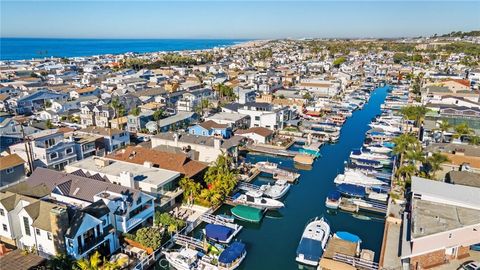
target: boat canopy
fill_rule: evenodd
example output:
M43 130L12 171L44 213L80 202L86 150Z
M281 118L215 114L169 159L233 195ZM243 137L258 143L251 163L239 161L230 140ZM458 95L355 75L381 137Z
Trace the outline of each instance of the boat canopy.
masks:
M340 231L335 233L336 236L341 239L344 240L355 243L361 242L361 239L356 235L348 232L342 231Z
M261 220L262 216L262 211L259 209L243 205L238 205L231 209L232 214L239 218L250 221L254 222L258 222Z
M303 237L301 240L297 249L297 255L303 254L304 258L308 260L315 261L319 261L323 253L322 245L321 241L312 239L310 238Z
M206 236L209 238L214 239L218 241L225 241L231 236L234 231L233 229L222 225L214 224L207 224L205 228Z
M337 186L338 191L341 193L352 196L363 197L366 195L365 189L364 187L351 184L341 184Z
M225 264L230 264L234 262L236 260L240 258L245 251L245 244L240 242L234 242L224 250L220 255L218 259L219 262Z
M336 201L340 199L341 195L341 193L336 190L333 190L328 193L327 197L329 200Z
M356 159L357 162L360 162L365 164L369 164L376 165L381 164L381 162L376 160L362 159Z

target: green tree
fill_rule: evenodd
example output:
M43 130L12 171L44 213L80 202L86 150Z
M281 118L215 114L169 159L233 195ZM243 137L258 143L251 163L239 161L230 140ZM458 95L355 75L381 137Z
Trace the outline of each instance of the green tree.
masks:
M463 137L461 136L469 135L473 134L473 130L466 122L462 122L464 123L459 124L454 127L455 132L454 137L459 138Z
M145 247L151 248L154 250L158 249L161 246L163 237L162 230L161 228L149 227L143 227L145 228L140 228L136 233L135 240Z
M48 268L52 270L70 270L74 269L75 261L71 256L67 255L64 253L60 253L50 258L47 263Z
M201 184L196 182L188 177L184 177L180 180L179 185L182 190L183 190L184 200L188 203L193 203L194 198L196 198L199 194L201 190Z
M439 129L441 132L441 140L443 143L444 139L445 133L446 132L452 127L450 123L446 120L442 120L439 124Z
M340 57L336 59L333 62L333 66L337 68L341 66L340 65L344 63L345 61L346 63L346 58L344 57Z
M401 165L402 167L405 156L408 151L419 151L421 147L420 143L416 137L411 134L405 133L393 139L392 141L395 145L392 152L395 154L400 156L400 167Z
M99 270L102 262L101 256L99 252L97 251L92 255L91 254L90 258L85 258L81 259L76 262L76 266L81 270Z
M123 104L120 101L118 97L117 97L113 99L112 100L110 106L114 111L115 116L117 123L117 127L120 128L119 118L125 115L125 108Z
M160 109L156 110L153 114L153 118L155 121L159 121L161 119L165 117L165 111L163 109Z
M470 139L469 143L472 145L480 145L480 136L478 136L474 135L476 136L471 136Z
M52 123L50 119L47 119L45 124L48 129L51 129L55 127Z
M418 171L415 165L411 164L407 164L409 165L404 165L398 168L396 172L397 176L403 180L402 182L404 183L408 183L411 181L411 177L417 173Z
M310 100L312 99L312 97L310 93L308 92L307 92L303 95L303 99Z
M425 106L420 106L410 105L402 108L400 112L406 119L415 121L417 127L419 127L423 121L424 118L428 110Z
M137 116L139 116L141 112L141 109L138 107L133 108L131 111L130 111L132 115Z
M437 153L433 153L432 156L428 157L427 159L427 163L429 166L429 172L433 180L434 179L435 179L436 172L438 172L441 168L441 164L450 161L447 156L439 152L435 152Z
M52 102L51 102L47 100L47 102L46 100L44 104L45 108L50 108L52 106Z

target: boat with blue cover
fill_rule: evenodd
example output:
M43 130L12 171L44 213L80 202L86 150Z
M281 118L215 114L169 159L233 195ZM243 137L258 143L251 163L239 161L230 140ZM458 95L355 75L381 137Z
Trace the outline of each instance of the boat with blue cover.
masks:
M322 217L320 218L316 217L315 219L307 224L303 233L296 252L296 261L300 263L312 266L318 266L320 260L322 256L325 249L327 243L330 237L330 227L327 221Z
M366 196L366 192L365 187L355 185L351 184L341 184L337 186L337 190L342 194L351 197L355 197L362 198Z
M204 230L205 234L207 238L220 243L230 243L232 239L236 236L241 229L241 228L242 227L237 225L237 229L232 228L224 225L216 224L207 224Z
M218 258L218 269L221 270L229 270L236 269L242 262L246 256L247 253L245 244L241 242L235 241L237 242L234 242L224 250L222 252Z
M340 205L341 193L336 190L333 190L328 193L325 203L326 207L330 209L338 209L339 205Z

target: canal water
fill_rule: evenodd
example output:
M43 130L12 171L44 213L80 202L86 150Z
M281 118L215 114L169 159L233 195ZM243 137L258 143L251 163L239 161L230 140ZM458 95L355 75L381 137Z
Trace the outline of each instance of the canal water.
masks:
M311 170L299 170L301 175L298 183L291 188L284 201L286 207L276 212L268 212L260 224L255 224L240 222L244 228L237 238L247 244L247 257L240 268L249 270L264 269L292 269L307 268L297 264L295 260L297 246L305 226L308 221L316 216L326 216L331 226L332 233L338 231L347 231L358 235L362 240L362 247L375 251L377 262L380 254L384 225L384 219L363 215L354 215L344 212L328 213L325 204L325 199L329 191L335 188L333 181L336 175L344 171L344 163L348 158L351 150L362 146L365 134L369 129L368 125L373 117L381 113L380 107L386 98L388 87L378 88L373 92L369 101L362 110L355 111L352 116L347 120L342 129L340 139L337 143L324 145L321 149L321 157L315 161ZM281 162L280 166L294 168L293 160L259 155L248 155L246 159L254 162L266 160L276 162ZM228 213L228 207L224 207L218 210L219 213ZM264 182L261 177L255 181Z

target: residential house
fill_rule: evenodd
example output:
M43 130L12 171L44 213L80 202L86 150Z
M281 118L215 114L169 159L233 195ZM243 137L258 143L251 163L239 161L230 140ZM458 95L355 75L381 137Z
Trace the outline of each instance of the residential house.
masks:
M0 156L0 187L19 181L25 177L25 161L16 154L10 154L5 156Z
M263 144L267 144L271 142L274 134L272 130L266 128L260 127L253 127L246 130L237 130L234 135L245 137L251 140L255 143L258 144L258 143Z
M452 260L468 257L470 245L480 243L480 188L446 183L438 181L434 181L417 177L412 177L412 195L410 212L404 212L401 239L401 260L405 269L425 269L445 264Z
M195 107L200 104L201 100L205 99L209 100L213 98L214 94L212 90L213 89L206 88L202 88L204 89L198 89L183 93L182 97L177 103L177 109L180 111L190 111L190 112L194 111Z
M74 90L69 92L70 96L70 98L77 99L81 97L92 96L100 96L101 92L102 92L100 88L96 87L84 87L86 88L74 89Z
M109 182L126 187L140 190L154 197L157 201L160 207L170 206L174 204L177 198L183 192L179 188L178 184L181 174L175 171L154 167L152 163L148 162L140 164L97 157L91 157L72 164L66 168L66 172L72 173L83 176L94 175L98 174L101 178L105 179Z
M248 115L251 117L250 122L250 127L263 127L275 130L279 129L283 129L284 123L290 119L291 113L288 108L279 108L275 109L272 104L268 103L262 103L255 102L251 103L241 104L234 103L228 104L222 107L222 111L227 112L236 112L243 115Z
M168 132L166 133L162 133L155 135L151 138L152 148L158 147L163 150L169 148L176 148L190 155L190 157L196 160L209 163L215 161L219 155L228 154L236 161L238 157L238 146L242 143L243 139L242 137L234 136L229 139L223 139L219 138L194 135L186 133L180 133Z
M40 110L44 108L47 102L58 101L66 101L68 98L68 94L64 93L57 93L46 89L42 89L35 92L31 94L21 98L17 100L17 104L16 111L19 114L30 114L36 111Z
M35 250L41 255L45 257L50 257L65 252L64 237L65 231L69 223L67 210L65 206L52 202L38 199L13 192L7 191L0 191L0 223L2 227L0 231L0 241L14 245L21 249Z
M104 148L107 153L112 152L120 148L127 146L130 142L130 136L128 131L118 130L120 129L106 128L90 126L79 130L75 133L80 134L87 134L95 136L99 136L103 137L103 144Z
M225 112L221 112L205 117L205 121L209 121L210 120L215 122L219 124L225 124L229 126L232 130L249 128L250 124L250 116L248 115L241 114L237 113Z
M159 127L160 132L174 131L183 128L188 127L188 125L197 120L198 116L195 112L188 112L180 111L175 114L171 116L161 119L157 121L151 121L146 124L146 128L151 132L156 132Z
M62 170L69 163L76 161L77 157L76 153L75 142L72 140L64 138L64 133L59 129L48 129L30 135L28 136L29 140L28 148L31 153L27 154L25 144L21 143L10 146L10 152L13 154L17 154L24 160L29 160L28 155L32 158L34 167L41 167L50 168L58 170Z
M143 111L138 115L129 114L127 117L127 130L132 133L135 133L140 132L144 129L145 129L148 122L153 120L153 116L154 112L150 111Z
M219 124L211 120L209 120L204 122L196 124L188 129L189 133L193 135L209 136L213 136L223 138L228 138L232 135L232 131L230 127L226 124Z

